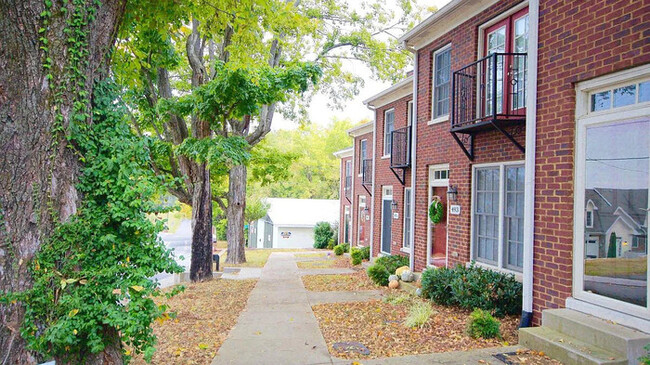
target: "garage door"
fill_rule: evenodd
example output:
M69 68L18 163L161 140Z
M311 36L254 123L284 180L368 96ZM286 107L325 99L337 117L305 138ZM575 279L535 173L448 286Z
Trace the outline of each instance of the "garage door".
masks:
M313 231L313 227L306 228L304 227L277 227L278 231L276 238L276 242L274 242L274 247L279 248L313 248L314 240Z

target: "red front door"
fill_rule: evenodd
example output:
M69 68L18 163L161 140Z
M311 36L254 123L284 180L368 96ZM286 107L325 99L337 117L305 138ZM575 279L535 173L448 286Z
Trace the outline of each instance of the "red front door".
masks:
M432 187L432 197L437 196L442 201L445 212L441 221L436 224L431 224L431 264L438 267L445 266L447 245L447 200L446 195L447 191L447 187Z

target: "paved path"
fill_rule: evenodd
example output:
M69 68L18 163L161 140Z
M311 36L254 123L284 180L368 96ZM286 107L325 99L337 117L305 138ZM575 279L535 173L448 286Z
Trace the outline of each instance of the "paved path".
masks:
M300 278L301 273L315 273L321 270L299 270L295 264L296 260L291 252L274 252L270 256L266 265L261 271L261 277L251 293L246 307L213 360L212 365L254 364L285 365L317 365L326 364L335 365L352 364L351 360L339 359L330 355L316 319L311 308L311 304L370 300L380 297L380 291L355 292L308 292L304 287ZM418 355L358 361L365 365L388 365L433 364L437 365L458 364L477 364L480 359L490 364L504 364L491 355L498 353L515 351L517 347L501 347L463 352Z
M255 288L251 293L245 310L241 314L236 325L232 330L211 365L234 364L333 364L325 341L320 331L317 320L312 312L307 293L299 276L293 253L273 252L270 257Z

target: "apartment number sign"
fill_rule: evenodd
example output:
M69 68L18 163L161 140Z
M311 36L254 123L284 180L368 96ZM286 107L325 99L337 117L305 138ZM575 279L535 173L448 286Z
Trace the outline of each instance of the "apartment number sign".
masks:
M461 211L461 206L459 205L450 205L449 208L449 213L453 215L460 215Z

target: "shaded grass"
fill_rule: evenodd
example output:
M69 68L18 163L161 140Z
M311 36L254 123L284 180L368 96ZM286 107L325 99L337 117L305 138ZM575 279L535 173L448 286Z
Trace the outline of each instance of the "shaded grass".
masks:
M619 276L642 275L647 272L647 257L639 257L637 258L607 258L589 259L585 260L585 275L594 276L619 277Z
M294 254L294 257L299 258L309 258L326 257L327 253L325 252L319 252L317 253L308 253Z
M296 263L299 269L311 269L334 268L351 268L350 259L344 256L336 256L328 258L323 258L323 260L299 261Z
M320 292L327 291L348 291L371 290L377 290L382 289L370 281L365 271L361 271L351 274L317 275L306 275L301 277L304 285L307 290Z

